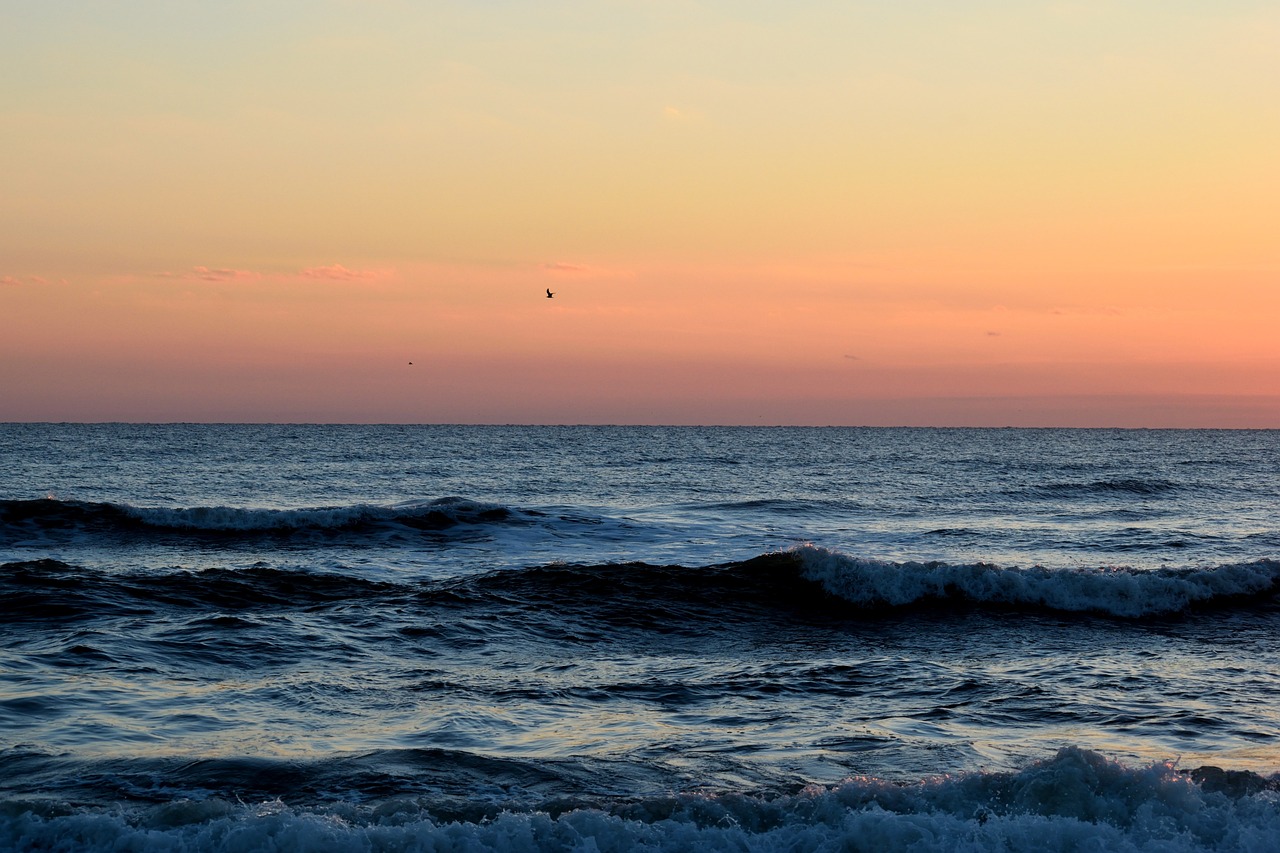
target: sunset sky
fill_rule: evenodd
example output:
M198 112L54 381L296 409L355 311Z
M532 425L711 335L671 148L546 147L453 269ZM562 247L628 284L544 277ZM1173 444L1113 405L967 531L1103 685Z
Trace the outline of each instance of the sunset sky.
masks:
M1272 0L1133 0L1129 2L645 0L641 2L333 0L0 1L0 420L1155 426L1280 426L1280 5Z

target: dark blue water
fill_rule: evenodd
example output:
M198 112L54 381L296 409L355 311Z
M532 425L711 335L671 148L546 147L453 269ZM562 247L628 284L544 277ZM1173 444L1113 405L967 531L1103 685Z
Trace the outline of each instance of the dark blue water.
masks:
M1280 432L1197 431L85 425L0 425L0 848L17 849L1016 849L1280 849L1280 530L1277 526Z

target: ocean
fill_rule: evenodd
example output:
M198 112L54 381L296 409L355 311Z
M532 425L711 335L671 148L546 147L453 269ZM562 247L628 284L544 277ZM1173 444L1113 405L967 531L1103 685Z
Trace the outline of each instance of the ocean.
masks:
M1280 851L1280 431L273 425L0 424L0 850L97 851L1191 851Z

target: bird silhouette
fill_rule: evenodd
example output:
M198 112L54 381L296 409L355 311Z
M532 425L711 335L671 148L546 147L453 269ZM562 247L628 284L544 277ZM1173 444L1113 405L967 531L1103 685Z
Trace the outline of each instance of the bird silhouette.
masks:
M548 288L546 291L547 298L552 298L554 297L554 293Z

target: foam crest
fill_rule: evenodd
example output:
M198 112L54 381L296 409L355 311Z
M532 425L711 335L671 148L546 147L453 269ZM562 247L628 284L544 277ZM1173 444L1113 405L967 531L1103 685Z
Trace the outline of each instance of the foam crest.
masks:
M1205 568L1142 570L1127 568L1060 569L1003 567L987 563L955 564L936 562L889 562L853 557L820 547L806 546L794 550L801 560L803 576L822 585L830 593L861 607L897 607L923 603L948 601L1081 612L1098 612L1127 618L1183 612L1193 607L1239 599L1274 595L1280 587L1280 562L1267 560Z
M905 851L1030 851L1034 850L1183 851L1275 850L1280 831L1280 805L1272 785L1254 794L1235 795L1206 788L1168 764L1132 769L1083 750L1067 749L1053 758L1014 774L980 774L897 785L874 779L853 779L833 789L816 788L791 796L765 797L731 793L655 797L615 804L566 802L528 811L511 809L476 821L437 816L419 796L363 805L342 803L321 807L288 806L277 800L252 806L217 800L181 801L148 807L94 809L12 801L0 804L0 849L248 851L252 850L369 851L434 850L515 851L581 850L758 851L789 850Z

